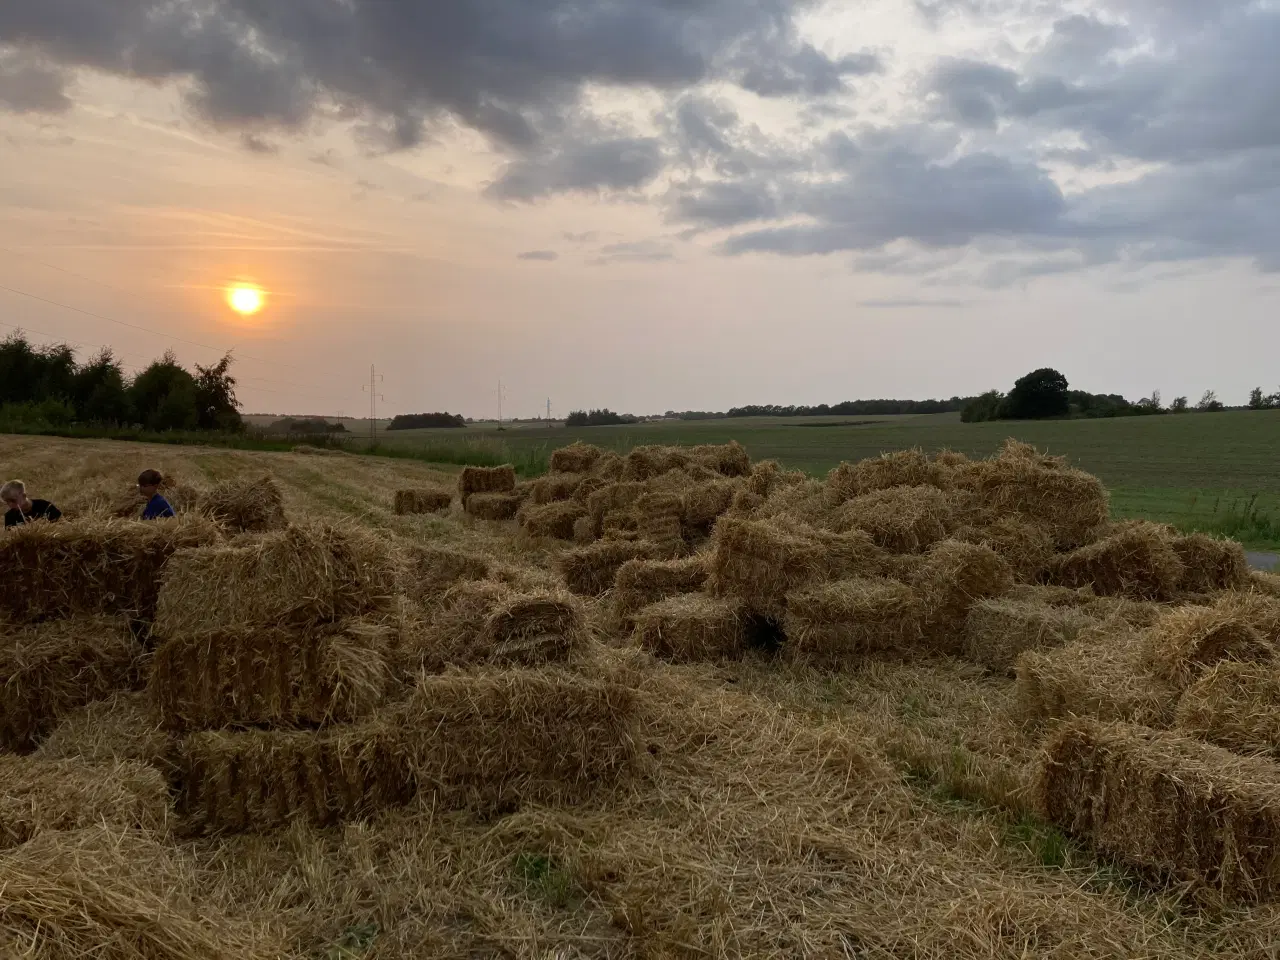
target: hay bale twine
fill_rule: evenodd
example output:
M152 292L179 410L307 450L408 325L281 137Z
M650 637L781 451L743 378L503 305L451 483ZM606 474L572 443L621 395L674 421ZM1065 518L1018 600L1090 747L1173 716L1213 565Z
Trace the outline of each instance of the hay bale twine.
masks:
M115 694L104 700L93 702L65 713L41 743L34 755L49 760L77 759L90 763L103 763L128 760L161 766L169 750L169 737L163 728L150 696L144 691Z
M978 601L970 610L965 623L964 653L967 658L996 672L1012 674L1018 658L1025 650L1044 650L1063 646L1074 641L1082 629L1099 622L1072 607L1054 606L1033 601L997 598Z
M1183 566L1180 588L1187 592L1206 593L1218 590L1245 590L1249 583L1250 569L1242 545L1236 541L1214 537L1200 533L1174 536L1172 546Z
M1187 734L1244 755L1268 755L1275 759L1280 758L1280 669L1276 665L1226 661L1212 667L1187 689L1178 702L1175 720L1177 729Z
M285 512L283 494L272 476L264 475L256 479L239 478L217 484L200 499L199 510L216 523L233 532L262 532L284 529L288 522Z
M839 529L859 529L865 531L879 547L901 553L917 553L946 538L956 525L952 498L945 492L933 486L902 486L879 490L858 496L844 503L836 513Z
M144 523L117 519L93 519L20 525L0 537L0 580L22 587L0 591L0 618L32 622L46 619L119 614L146 621L153 616L162 571L176 551L215 543L219 538L218 528L204 517L188 516Z
M573 540L575 523L587 515L587 510L582 504L565 500L538 505L527 504L522 507L517 518L520 526L529 536L565 540Z
M776 523L724 517L716 526L712 540L710 590L720 597L734 597L746 603L751 612L766 616L780 616L787 594L820 578L824 573L825 555L818 543Z
M618 540L607 540L568 550L557 559L558 566L571 592L579 596L596 597L602 595L612 587L617 573L627 561L639 559L658 559L661 552L654 544L634 541Z
M437 513L450 509L454 497L450 491L436 488L413 488L395 490L393 505L396 515L412 515Z
M1037 800L1046 818L1103 850L1134 865L1218 889L1229 901L1262 902L1274 900L1280 891L1280 859L1274 855L1280 832L1280 768L1267 759L1240 757L1225 750L1180 735L1128 724L1107 724L1081 718L1063 726L1048 741L1036 783Z
M1275 660L1276 648L1255 630L1243 617L1228 609L1194 606L1187 606L1168 611L1146 632L1146 657L1154 673L1179 689L1185 689L1210 667L1224 660L1247 662L1270 662Z
M514 493L516 489L516 476L514 466L509 464L497 467L464 467L459 476L459 492L464 508L471 496L477 494L507 494Z
M1050 562L1047 575L1048 582L1072 588L1091 587L1097 594L1155 601L1172 599L1177 593L1186 571L1174 548L1172 539L1164 526L1146 522L1118 524L1113 532L1101 540L1055 558Z
M688 593L670 597L645 606L633 615L636 639L642 648L661 658L675 662L715 661L740 657L746 644L745 611L740 601L713 597L700 593Z
M911 579L911 583L924 602L924 628L926 641L938 652L957 654L963 649L965 621L972 606L980 600L1000 596L1009 590L1013 583L1013 576L1008 564L988 547L946 539L933 547L923 560Z
M15 847L46 831L65 831L102 824L118 829L129 829L163 834L170 814L170 800L164 776L154 767L134 761L92 763L77 759L60 760L0 755L0 783L5 784L0 794L0 849Z
M638 559L628 561L621 566L615 576L612 600L612 613L615 621L624 627L633 627L633 615L646 606L676 596L701 592L710 576L706 556L697 555L673 560L654 560Z
M570 474L584 474L591 473L605 453L600 448L579 441L553 451L550 457L550 469L553 473Z
M156 611L155 632L161 638L257 625L268 626L283 625L304 626L358 616L393 615L399 586L397 565L384 541L358 527L294 526L239 546L208 547L182 551L166 567Z
M247 627L172 636L156 650L148 688L164 728L178 732L237 725L291 727L350 722L368 715L388 696L395 684L391 665L400 640L397 629L376 624L349 623L325 628Z
M464 509L468 515L477 519L492 522L505 522L515 518L523 502L522 498L517 493L472 493L464 500Z
M91 617L49 622L32 628L0 624L0 748L26 753L70 711L137 685L144 652L125 619Z
M926 610L921 597L907 584L883 578L853 578L828 583L788 594L783 626L787 652L794 660L833 669L855 666L866 654L891 652L901 654L919 650Z

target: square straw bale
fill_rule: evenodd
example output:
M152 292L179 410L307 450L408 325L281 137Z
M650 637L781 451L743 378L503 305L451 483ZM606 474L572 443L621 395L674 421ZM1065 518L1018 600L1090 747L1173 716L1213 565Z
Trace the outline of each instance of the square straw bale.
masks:
M61 717L80 706L135 687L144 652L125 619L84 617L27 627L0 625L0 747L20 752L31 751Z
M224 630L256 625L309 625L347 617L393 613L398 589L397 566L386 543L369 532L353 526L292 527L241 546L209 547L184 551L174 557L166 569L156 613L155 632L162 639L201 631Z
M750 474L752 467L750 456L745 448L737 440L721 445L697 445L689 449L689 454L693 462L725 477L744 477Z
M424 630L412 639L406 654L411 667L439 671L448 666L472 666L484 664L534 665L571 660L587 650L589 635L581 602L563 589L522 591L496 581L462 583L448 592Z
M1228 661L1212 667L1187 689L1179 701L1175 719L1177 729L1187 734L1244 755L1265 754L1280 760L1280 668L1273 664L1244 663Z
M975 462L955 473L958 485L980 495L984 504L1000 514L1017 513L1042 526L1052 534L1058 549L1073 549L1091 542L1109 518L1109 497L1102 483L1092 475L1051 462L1037 455L1029 455L1007 446L1001 454L988 460Z
M100 825L77 830L46 832L0 856L0 873L4 878L4 891L0 901L0 946L25 960L258 960L278 960L289 952L275 929L226 916L204 902L196 907L201 879L195 864L174 846L143 832Z
M922 599L909 585L883 578L853 578L836 581L789 594L783 625L788 655L799 661L833 669L855 665L861 657L873 653L919 651L925 611Z
M1176 688L1152 674L1145 659L1142 636L1135 632L1122 632L1100 637L1085 637L1063 647L1046 651L1030 650L1020 655L1016 664L1014 710L1024 722L1035 724L1077 716L1093 717L1105 721L1125 721L1163 728L1170 723L1180 693Z
M963 650L965 622L971 607L980 600L1000 596L1009 590L1013 583L1013 575L1009 565L988 547L947 539L938 544L926 555L911 578L911 584L924 602L925 612L924 628L926 643L939 653L958 654Z
M859 529L867 532L878 546L900 553L919 552L946 538L956 525L952 498L945 492L933 486L913 486L888 488L861 495L844 503L836 512L841 529Z
M153 616L162 569L178 550L215 543L219 537L218 527L202 516L185 517L145 522L115 519L91 519L22 525L6 532L0 540L0 581L22 586L0 591L0 616L22 621L100 614L124 614L145 621Z
M124 829L163 832L170 814L170 798L164 776L154 767L134 761L91 763L76 759L56 760L8 755L0 757L0 848L14 847L45 831L77 829L101 823Z
M1275 597L1280 598L1280 574L1256 571L1250 571L1248 588L1256 592Z
M1242 545L1236 541L1200 533L1174 536L1173 548L1184 568L1180 589L1190 592L1205 593L1217 590L1246 590L1249 584L1250 570Z
M297 818L322 826L366 817L382 809L407 803L416 793L408 742L414 734L429 739L433 730L407 731L398 723L382 718L353 725L340 725L317 731L206 731L191 734L176 743L170 767L171 785L185 833L254 832L275 829Z
M78 759L93 763L130 760L151 764L161 764L169 749L169 736L164 730L151 698L146 691L115 694L107 699L91 703L64 714L35 752L35 756L50 760Z
M1259 634L1244 617L1229 609L1211 607L1188 606L1170 609L1145 634L1145 654L1151 670L1158 676L1181 690L1193 683L1206 669L1221 661L1270 662L1275 660L1276 648Z
M996 672L1012 674L1019 655L1026 650L1042 650L1063 646L1074 641L1081 630L1099 622L1072 607L1056 607L1042 603L997 598L979 601L970 610L966 621L964 653L967 658Z
M448 510L453 503L453 495L451 491L440 488L412 488L396 490L394 494L394 510L397 515L411 515L436 513Z
M734 599L722 599L699 593L690 593L669 597L646 606L634 614L635 636L642 648L663 659L678 662L713 661L741 656L745 643L745 614L741 602Z
M505 522L515 518L523 502L521 495L514 493L472 493L464 500L464 509L467 514L478 519L493 522Z
M655 559L659 557L660 551L654 544L621 540L607 540L567 551L558 560L559 568L571 592L580 596L601 596L612 587L618 570L628 561L638 559Z
M1172 599L1177 594L1186 570L1174 548L1173 539L1162 525L1139 522L1122 525L1101 540L1054 558L1049 564L1047 579L1052 583L1073 588L1090 587L1098 594L1156 601Z
M642 445L634 448L624 456L622 479L629 482L644 482L661 476L673 470L686 470L694 463L694 459L688 449L676 446Z
M587 515L587 509L582 505L572 501L564 500L539 505L526 503L521 509L517 518L522 529L530 536L564 540L573 540L575 523Z
M1280 857L1276 853L1280 830L1280 767L1266 759L1240 757L1226 750L1176 734L1128 724L1108 724L1082 718L1061 727L1048 742L1036 785L1039 804L1047 819L1133 865L1215 888L1229 899L1247 902L1272 901L1280 894Z
M963 526L954 533L954 539L989 547L1009 564L1018 583L1029 584L1035 583L1048 567L1055 555L1054 541L1049 532L1039 525L1016 515L998 518L989 524L981 526Z
M819 544L776 523L723 517L717 524L712 540L710 589L717 595L735 597L745 602L753 612L768 615L779 615L787 594L822 577L825 571L825 554Z
M555 473L576 474L590 473L604 455L604 451L597 447L579 441L553 451L550 457L550 470Z
M441 543L415 543L406 548L405 590L409 597L418 602L431 602L457 583L489 579L496 571L499 565L493 557Z
M283 529L288 525L282 491L270 475L254 478L239 478L217 484L200 498L199 507L201 513L232 532L263 532Z
M577 499L576 494L590 476L586 473L564 473L552 472L537 479L533 484L530 498L533 503L540 505Z
M459 492L464 508L474 494L484 494L513 493L516 489L516 478L514 466L504 465L497 467L464 467L459 477Z
M509 809L522 803L559 804L583 801L596 789L614 784L634 770L637 748L637 696L634 690L617 684L550 669L538 670L499 670L424 677L406 706L398 726L408 743L417 788L438 805L488 812Z
M395 684L392 665L398 633L384 626L365 631L354 625L292 628L252 627L172 636L157 649L152 665L149 689L164 728L178 732L235 725L301 726L349 722L367 715L390 694Z
M631 627L634 614L650 604L676 596L698 592L703 589L709 576L707 557L700 555L672 560L631 560L620 567L615 577L612 600L614 618L624 627Z
M827 495L830 503L839 504L854 498L880 490L903 486L932 486L947 490L952 486L951 469L945 465L932 461L919 449L892 452L853 463L842 463L830 472L826 480Z
M1241 619L1254 629L1264 641L1280 649L1280 597L1256 592L1240 592L1228 591L1214 596L1213 608Z
M742 480L723 480L696 485L683 493L681 507L681 521L687 537L695 539L709 535L719 517L729 511L737 494L745 489Z

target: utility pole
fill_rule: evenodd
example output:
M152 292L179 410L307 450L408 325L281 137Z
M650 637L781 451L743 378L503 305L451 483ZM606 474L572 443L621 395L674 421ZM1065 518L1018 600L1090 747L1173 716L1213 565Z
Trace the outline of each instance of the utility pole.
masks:
M551 420L551 401L548 396L547 401L546 419L549 421Z
M362 388L370 393L370 446L371 450L376 444L376 404L379 399L386 400L377 390L377 385L384 380L383 376L376 373L375 367L371 363L370 374L370 382Z
M501 379L498 382L498 426L501 427L503 420L502 412L504 393L503 385Z

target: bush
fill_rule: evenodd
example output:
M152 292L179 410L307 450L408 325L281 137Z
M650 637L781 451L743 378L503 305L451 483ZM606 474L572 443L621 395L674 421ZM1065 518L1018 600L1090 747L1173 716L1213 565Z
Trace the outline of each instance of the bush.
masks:
M1002 419L1002 406L1005 399L1004 394L996 390L990 390L969 402L961 411L961 421L967 423L974 423Z
M1005 401L1004 419L1041 419L1068 415L1070 409L1068 383L1062 374L1051 368L1041 368L1017 380Z
M640 418L630 415L621 415L607 409L586 411L575 411L569 414L565 422L567 427L603 426L608 425L628 425L638 423Z
M437 412L407 415L397 415L386 429L389 431L434 428L466 428L466 422L463 416Z

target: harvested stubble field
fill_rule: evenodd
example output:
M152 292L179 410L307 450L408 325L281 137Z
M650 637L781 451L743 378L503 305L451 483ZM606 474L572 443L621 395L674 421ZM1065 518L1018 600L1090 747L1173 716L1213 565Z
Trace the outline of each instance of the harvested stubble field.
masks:
M577 447L556 453L550 477L513 485L508 475L447 474L407 461L0 438L5 469L63 506L78 534L26 531L21 552L0 538L0 698L12 730L0 763L0 956L126 960L757 957L984 958L1274 957L1280 950L1280 732L1280 580L1247 572L1237 545L1109 519L1106 491L1093 477L1017 444L988 460L906 453L841 467L823 482L748 459L740 447L638 450L624 457ZM158 532L111 516L142 466L157 466L188 491L188 513ZM160 589L150 605L102 573L136 547ZM396 491L452 489L460 495L440 513L404 512ZM48 551L80 589L23 577L23 563ZM509 521L473 515L461 501L499 495L520 502ZM226 490L265 488L265 507L240 514Z

